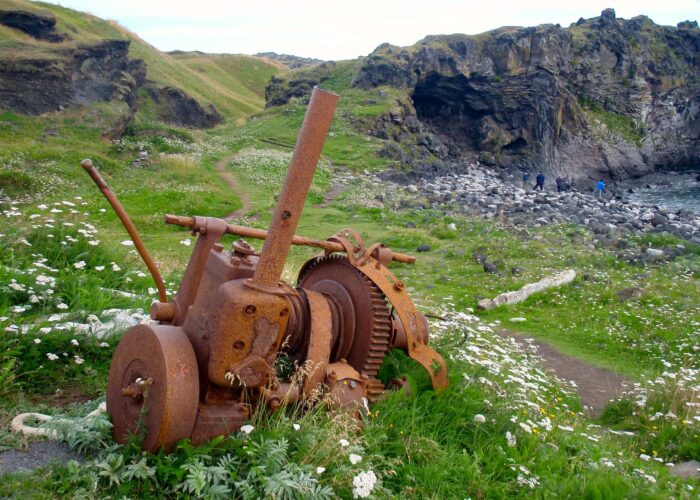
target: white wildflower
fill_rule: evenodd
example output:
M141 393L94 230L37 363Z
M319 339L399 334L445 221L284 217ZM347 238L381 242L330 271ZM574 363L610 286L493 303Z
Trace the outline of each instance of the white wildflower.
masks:
M41 343L41 339L37 338L36 338L32 341L36 344L40 344Z
M47 358L51 361L54 361L58 359L59 357L59 356L53 353L48 353L46 354Z
M350 445L349 441L343 438L339 440L339 444L343 447L346 447Z
M322 466L320 466L316 468L316 473L319 475L325 472L326 468Z
M359 455L350 453L352 454L349 455L349 459L352 465L354 465L362 461L362 457Z
M79 342L75 339L71 339L71 344L76 347L80 346L79 345Z
M65 310L69 308L70 307L66 304L61 302L62 303L57 304L56 306L58 309Z
M295 431L299 431L301 428L301 426L299 424L295 423L294 422L293 426L292 426Z
M95 266L95 268L94 269L99 272L103 271L105 268L105 266Z
M247 425L243 425L240 429L241 432L247 435L248 435L254 430L254 426L253 426L249 424L245 424Z
M505 437L506 435L506 439L508 447L515 447L517 443L516 437L509 431L507 431Z
M123 246L134 246L134 244L132 240L124 240L119 243Z
M372 470L365 472L360 472L353 480L353 498L365 498L370 496L378 479Z
M77 269L81 269L85 268L86 264L84 260L83 262L82 260L74 264L74 267Z
M531 434L532 432L532 428L528 425L520 421L519 426L528 433Z

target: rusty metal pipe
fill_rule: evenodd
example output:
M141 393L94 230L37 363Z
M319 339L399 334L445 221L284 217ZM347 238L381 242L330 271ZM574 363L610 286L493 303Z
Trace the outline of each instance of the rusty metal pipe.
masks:
M147 267L157 287L160 301L167 302L167 296L163 281L158 269L155 263L146 249L135 227L121 204L102 178L90 159L86 159L81 162L81 166L85 169L115 211L128 233L136 248Z
M301 214L326 137L331 124L339 96L316 87L312 94L287 174L268 232L269 237L265 239L258 266L252 279L253 283L265 287L277 287Z
M302 236L294 235L292 239L292 244L295 245L319 248L332 252L345 252L345 248L342 244L325 240L318 240L312 239ZM246 227L232 224L228 224L225 233L255 239L266 240L268 234L267 230ZM168 215L163 219L166 224L175 225L183 227L196 229L195 217ZM411 264L415 263L416 258L405 254L392 252L392 259L398 262Z

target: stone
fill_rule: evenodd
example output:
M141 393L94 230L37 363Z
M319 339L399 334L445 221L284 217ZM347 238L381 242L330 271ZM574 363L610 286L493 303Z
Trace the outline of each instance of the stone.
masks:
M675 464L673 467L669 467L668 471L670 475L681 478L685 479L694 478L700 478L700 462L693 460Z
M632 299L641 297L645 291L641 288L637 287L629 287L616 292L615 292L621 302L626 302Z
M417 247L417 251L420 252L427 252L431 250L431 248L429 245L425 244L422 244Z
M662 250L651 248L647 248L645 252L648 255L652 257L660 257L664 255L664 253Z
M484 272L491 274L500 274L500 273L496 266L488 261L484 261L482 264L482 269L483 267Z

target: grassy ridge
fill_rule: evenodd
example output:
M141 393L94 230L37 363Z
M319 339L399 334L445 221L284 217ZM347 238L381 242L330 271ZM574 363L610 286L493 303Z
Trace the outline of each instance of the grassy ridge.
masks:
M63 59L61 51L85 44L94 44L106 39L130 40L129 57L143 59L147 66L147 78L159 85L173 86L184 90L201 104L211 103L228 119L234 121L262 109L264 105L264 84L273 75L281 70L279 66L265 59L240 55L186 55L174 56L160 51L115 22L103 20L94 16L52 4L38 2L32 3L22 0L3 0L0 5L32 12L49 12L56 17L56 30L71 38L59 43L40 42L25 33L0 25L0 60L13 61L25 59L46 58L55 60L59 65ZM141 122L153 120L156 115L145 113L148 109L147 104L137 117Z

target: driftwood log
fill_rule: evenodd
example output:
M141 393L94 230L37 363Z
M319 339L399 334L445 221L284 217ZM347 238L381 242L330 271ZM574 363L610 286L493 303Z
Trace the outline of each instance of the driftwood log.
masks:
M561 286L572 282L576 276L576 272L572 269L568 269L534 283L524 285L520 290L503 293L492 299L484 299L478 302L478 309L490 310L503 305L515 304L525 300L531 295L549 288Z

